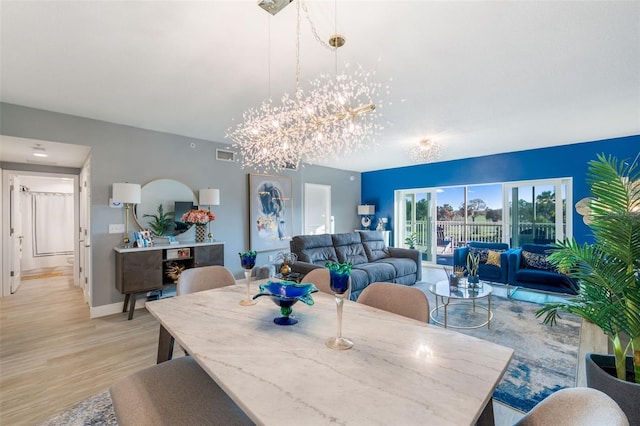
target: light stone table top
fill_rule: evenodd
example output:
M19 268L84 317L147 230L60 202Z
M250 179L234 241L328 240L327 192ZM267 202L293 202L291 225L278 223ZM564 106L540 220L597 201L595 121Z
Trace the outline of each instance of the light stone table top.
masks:
M174 338L258 425L321 425L325 424L364 425L471 425L478 420L514 354L512 349L349 301L344 302L343 335L354 341L354 347L346 351L331 350L325 344L326 339L335 335L337 319L335 300L330 294L313 293L315 304L309 307L300 301L293 306L293 314L300 322L292 326L277 326L272 319L280 315L279 309L268 296L259 298L256 305L245 307L238 303L246 294L245 284L149 302L145 306ZM252 282L252 295L258 287Z

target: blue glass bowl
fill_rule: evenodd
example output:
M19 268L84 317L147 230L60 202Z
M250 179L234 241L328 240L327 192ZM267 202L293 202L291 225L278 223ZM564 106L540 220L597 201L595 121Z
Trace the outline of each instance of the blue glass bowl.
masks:
M297 323L298 321L295 317L291 317L292 307L296 302L301 301L310 306L315 303L310 294L318 291L314 284L308 283L298 283L286 281L278 282L269 282L259 285L260 292L253 297L253 299L263 296L269 296L274 303L280 307L282 317L274 318L274 323L281 325L292 325Z

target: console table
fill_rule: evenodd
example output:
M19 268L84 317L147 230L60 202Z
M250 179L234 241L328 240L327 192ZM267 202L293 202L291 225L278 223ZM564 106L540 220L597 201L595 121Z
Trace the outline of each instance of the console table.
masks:
M151 291L161 289L165 286L174 284L174 280L167 275L169 268L176 266L188 268L216 265L224 265L224 242L215 241L202 243L188 242L177 244L168 244L137 248L113 247L116 254L116 289L125 296L123 312L129 311L128 318L130 321L133 317L137 295Z

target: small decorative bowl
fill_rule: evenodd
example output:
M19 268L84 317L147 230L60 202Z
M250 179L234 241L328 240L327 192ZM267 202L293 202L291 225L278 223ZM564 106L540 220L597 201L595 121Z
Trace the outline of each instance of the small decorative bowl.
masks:
M274 323L281 325L292 325L297 323L298 321L295 317L291 317L292 307L298 300L310 306L315 303L310 294L318 291L314 284L308 283L297 283L288 281L276 282L271 281L259 285L260 292L253 297L253 299L263 296L269 296L274 303L280 307L282 317L274 318Z

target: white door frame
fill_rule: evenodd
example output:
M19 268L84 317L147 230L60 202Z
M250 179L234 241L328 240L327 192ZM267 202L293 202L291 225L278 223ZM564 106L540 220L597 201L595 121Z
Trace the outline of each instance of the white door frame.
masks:
M73 268L74 284L78 286L78 270L79 238L78 212L79 208L78 185L78 175L68 174L47 173L4 169L2 172L2 197L3 201L2 228L2 262L3 266L2 271L2 297L6 297L10 295L12 291L11 284L12 280L11 274L19 274L19 271L13 271L12 263L15 253L15 239L17 236L11 233L10 212L10 184L14 181L14 177L21 176L38 176L58 178L68 178L73 179L74 183L74 233L74 256L76 260Z

